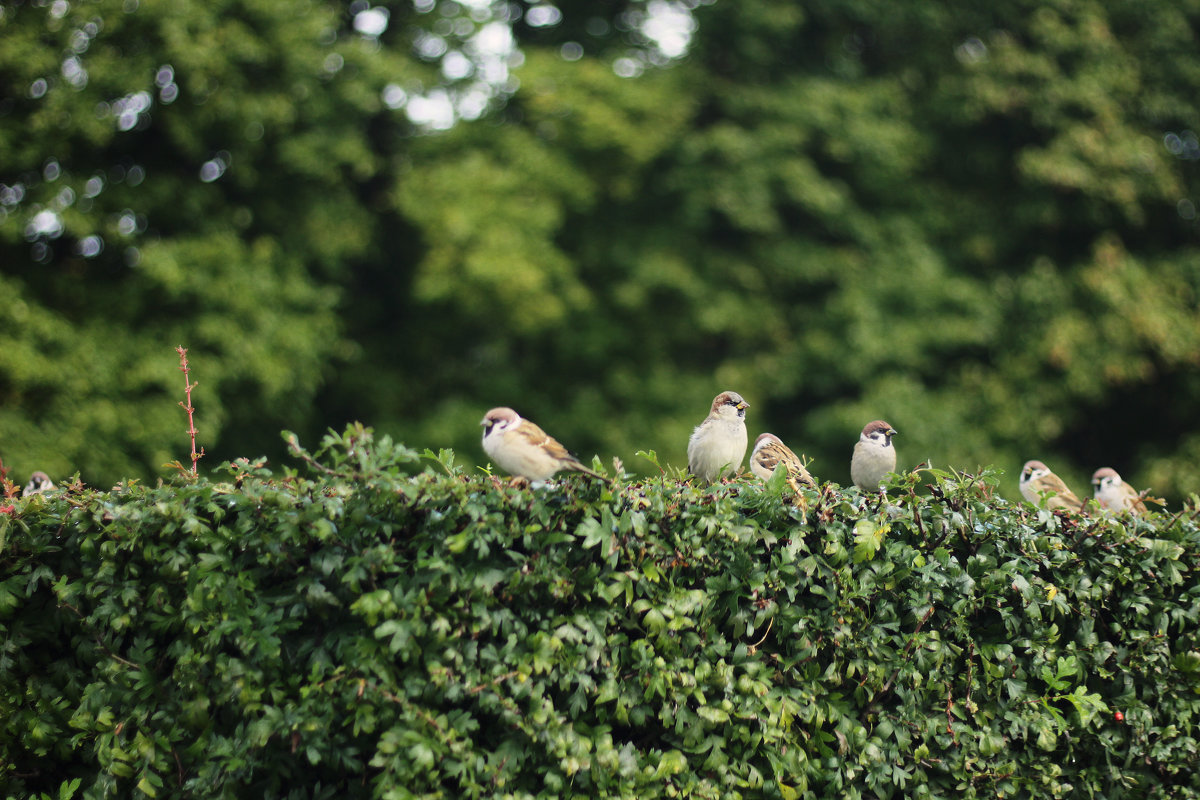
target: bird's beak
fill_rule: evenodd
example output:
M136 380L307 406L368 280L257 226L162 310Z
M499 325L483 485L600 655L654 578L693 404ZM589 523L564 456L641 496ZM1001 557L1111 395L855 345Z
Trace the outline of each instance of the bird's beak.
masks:
M740 410L744 410L748 408L749 408L749 404L743 401L736 406Z
M893 429L889 429L888 431L888 435L891 436L897 435L897 431Z

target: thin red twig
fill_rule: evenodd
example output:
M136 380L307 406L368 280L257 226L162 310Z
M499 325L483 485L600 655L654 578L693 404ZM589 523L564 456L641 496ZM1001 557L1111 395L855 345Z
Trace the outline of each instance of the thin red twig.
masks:
M197 462L205 454L202 447L198 453L196 447L196 437L197 431L194 424L194 408L191 401L191 392L198 384L190 381L190 369L187 359L187 349L179 345L176 349L180 357L180 369L185 375L185 392L186 402L178 404L187 411L189 427L188 432L190 436L191 446L192 475L198 474Z

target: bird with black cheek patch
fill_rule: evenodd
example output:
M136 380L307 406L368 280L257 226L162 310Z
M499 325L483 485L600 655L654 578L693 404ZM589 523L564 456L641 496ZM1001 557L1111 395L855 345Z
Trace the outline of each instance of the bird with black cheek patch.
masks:
M488 411L480 423L483 427L482 446L486 453L499 466L512 475L540 485L561 470L579 472L594 478L605 480L603 476L589 469L556 440L531 421L524 419L511 408L497 407Z
M1023 466L1019 482L1019 490L1025 500L1038 507L1043 507L1049 510L1060 509L1075 511L1081 511L1082 503L1061 478L1051 471L1043 462L1036 460L1029 460Z
M715 396L708 416L694 430L690 437L687 450L689 471L702 481L711 484L740 471L747 447L748 436L744 417L749 404L736 392L726 391Z
M1147 513L1147 508L1139 493L1128 484L1123 481L1121 477L1113 468L1106 468L1097 469L1090 480L1094 490L1094 499L1102 509L1118 512L1129 510L1135 516Z
M851 465L851 477L854 484L863 491L877 491L885 475L896 470L896 452L891 440L898 433L890 424L882 420L876 420L867 424L861 431L859 440L854 447Z
M41 471L35 471L31 476L29 481L23 489L22 493L22 497L45 493L54 489L55 485L46 473Z

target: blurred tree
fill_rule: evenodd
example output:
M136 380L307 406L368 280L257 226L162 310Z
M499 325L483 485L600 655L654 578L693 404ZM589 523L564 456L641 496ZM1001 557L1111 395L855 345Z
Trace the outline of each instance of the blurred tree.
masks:
M200 433L210 459L281 452L278 430L287 426L309 434L376 408L373 398L397 409L417 388L395 391L395 374L368 361L393 316L448 300L444 281L428 274L412 286L423 241L438 242L441 234L421 229L392 199L402 175L428 181L413 165L414 136L483 116L516 86L508 68L520 61L512 30L531 35L561 22L561 13L496 3L402 2L383 4L258 0L243 2L0 2L0 297L0 455L18 478L37 468L100 483L153 474L185 450L175 344L191 351ZM421 405L407 410L436 408L438 398L423 392ZM624 7L608 3L604 16L611 21ZM331 386L321 406L316 402L322 385ZM433 359L438 348L413 348ZM570 271L563 257L550 270Z
M278 452L275 432L286 425L306 434L357 417L420 447L454 446L481 462L476 422L489 405L514 404L583 456L617 454L636 470L640 448L682 465L685 440L717 391L735 388L751 401L750 431L772 430L815 459L815 475L845 483L857 429L878 416L896 425L902 466L997 464L1014 474L1026 457L1046 460L1082 493L1092 469L1105 464L1174 498L1200 489L1200 451L1185 412L1200 398L1196 198L1200 6L1091 0L1047 4L1006 0L971 10L915 2L504 2L433 0L386 3L58 3L0 5L0 456L19 469L81 470L96 481L143 473L185 452L173 345L192 347L201 437L214 457Z
M1185 414L1195 398L1200 341L1194 188L1200 59L1194 38L1198 10L1127 3L999 3L973 14L892 1L796 5L764 0L699 7L687 59L676 67L656 71L643 55L584 39L579 61L563 60L578 32L526 46L520 88L497 120L425 141L424 179L409 178L397 190L402 213L428 232L417 286L441 285L433 316L398 323L397 340L418 341L422 330L438 330L429 359L406 354L400 372L450 401L393 424L412 442L423 433L475 450L471 416L492 403L516 404L582 453L614 452L629 461L636 448L654 448L679 465L688 433L719 389L734 388L751 399L751 431L771 429L816 458L815 473L844 483L858 428L879 416L899 427L901 462L968 468L995 462L1013 475L1027 457L1048 460L1082 492L1093 468L1112 464L1134 482L1174 496L1200 490L1200 461ZM482 174L489 211L464 210Z
M144 474L182 453L181 377L173 346L190 347L202 443L211 451L252 453L277 441L280 426L304 423L326 363L341 348L331 278L345 260L362 253L376 223L358 195L377 163L362 126L379 107L378 96L339 85L341 73L355 71L363 43L347 43L343 53L329 46L342 23L330 7L263 0L249 3L5 3L0 6L0 255L4 301L0 309L0 453L18 473L39 467L59 476L80 469L86 479L105 482Z

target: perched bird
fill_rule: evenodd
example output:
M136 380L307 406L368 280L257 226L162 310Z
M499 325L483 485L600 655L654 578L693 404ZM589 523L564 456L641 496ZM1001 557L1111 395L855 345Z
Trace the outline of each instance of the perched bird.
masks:
M755 475L764 481L769 480L777 467L783 466L787 473L789 482L793 489L797 489L796 484L798 482L815 488L815 482L799 458L776 435L769 433L762 433L757 437L750 458L750 468Z
M1025 463L1022 469L1019 484L1020 491L1025 500L1038 507L1043 507L1042 495L1046 495L1044 507L1050 510L1061 509L1079 511L1083 503L1067 486L1063 480L1056 475L1041 461L1031 460Z
M23 497L47 492L55 488L55 485L46 473L41 471L35 471L21 493Z
M482 442L483 449L496 464L512 475L528 479L533 482L544 482L561 470L580 472L595 478L605 479L601 475L587 468L557 441L532 422L521 417L512 408L498 407L488 411L480 424L484 427Z
M855 485L866 492L878 489L883 478L886 474L895 470L896 462L896 453L890 438L898 433L885 421L877 420L869 423L862 429L859 440L854 447L851 464L851 478Z
M688 467L690 472L698 478L710 484L730 475L740 471L747 447L748 437L744 419L746 410L749 406L737 392L726 391L717 395L712 402L710 413L703 422L694 429L688 444Z
M1139 493L1123 480L1115 470L1106 467L1096 470L1092 477L1091 481L1094 491L1094 499L1101 508L1118 512L1128 510L1137 515L1146 513L1147 509Z

